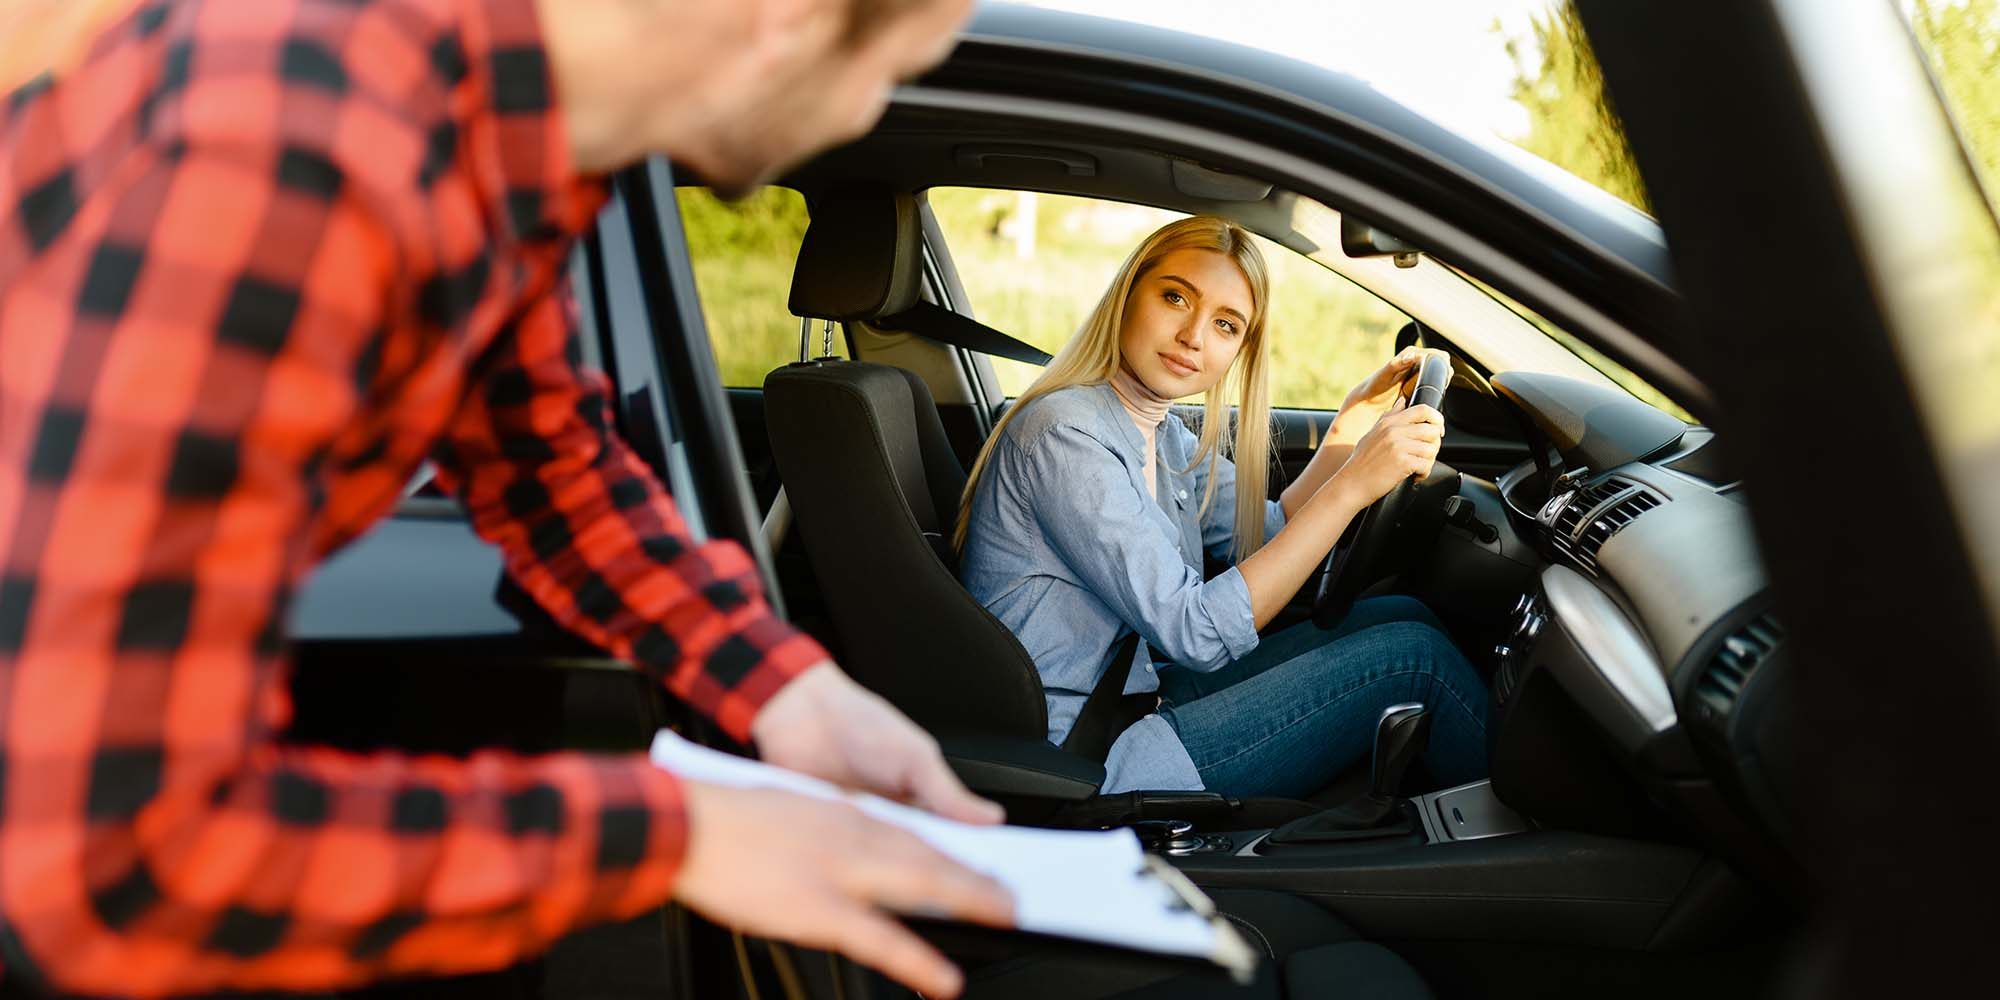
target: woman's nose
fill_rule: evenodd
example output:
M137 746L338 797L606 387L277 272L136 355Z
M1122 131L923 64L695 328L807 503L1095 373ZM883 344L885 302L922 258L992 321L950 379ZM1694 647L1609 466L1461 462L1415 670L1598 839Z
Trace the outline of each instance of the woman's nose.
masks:
M1203 324L1198 320L1190 320L1182 325L1178 333L1177 342L1191 350L1200 350L1203 342L1202 333Z

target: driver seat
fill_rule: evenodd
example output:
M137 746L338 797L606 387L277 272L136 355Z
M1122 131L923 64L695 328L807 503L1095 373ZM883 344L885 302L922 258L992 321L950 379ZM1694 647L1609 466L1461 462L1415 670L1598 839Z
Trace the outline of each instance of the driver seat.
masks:
M1108 826L1144 818L1188 819L1198 824L1245 819L1244 805L1207 792L1097 794L1106 776L1102 763L1051 745L1041 676L1014 634L961 587L949 539L967 476L952 450L926 384L913 373L883 365L826 358L782 367L768 374L763 388L771 448L832 625L843 647L842 666L938 738L948 759L968 786L1007 805L1018 821ZM877 321L903 313L917 303L920 232L914 196L860 187L817 198L796 266L789 307L799 316L840 321ZM1288 800L1257 800L1255 819L1275 825L1313 810Z
M1104 780L1103 765L1066 752L1048 743L1046 705L1039 674L1017 638L959 585L949 536L966 476L949 444L925 382L902 368L825 358L781 367L766 376L764 396L772 452L849 673L940 739L952 764L969 786L1018 809L1040 812L1093 797ZM796 266L789 306L799 316L840 321L872 321L904 312L918 301L919 222L914 196L881 190L851 189L817 198Z

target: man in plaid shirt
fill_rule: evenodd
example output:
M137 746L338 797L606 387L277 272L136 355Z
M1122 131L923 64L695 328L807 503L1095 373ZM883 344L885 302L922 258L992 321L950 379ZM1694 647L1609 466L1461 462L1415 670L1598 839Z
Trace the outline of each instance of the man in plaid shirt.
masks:
M639 756L477 754L462 760L287 746L285 608L307 570L381 517L427 458L526 591L566 626L639 666L772 762L979 822L999 815L956 783L928 736L842 675L816 644L773 617L750 559L733 543L695 544L660 485L611 431L603 377L575 366L560 282L566 253L606 198L603 174L653 151L672 155L723 187L746 188L778 167L871 125L892 83L941 59L967 0L0 0L60 13L77 45L35 53L47 70L0 84L0 675L0 977L63 992L151 995L224 989L330 989L390 976L487 970L535 953L569 930L677 900L744 931L842 950L934 995L958 991L957 971L881 911L910 908L1005 924L1011 905L999 888L846 807L678 781Z

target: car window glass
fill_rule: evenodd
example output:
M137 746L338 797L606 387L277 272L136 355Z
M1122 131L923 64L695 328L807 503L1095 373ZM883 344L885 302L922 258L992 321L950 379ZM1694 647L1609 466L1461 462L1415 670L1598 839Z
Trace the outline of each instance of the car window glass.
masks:
M1540 314L1462 271L1456 271L1461 277L1518 315L1526 319L1556 343L1642 401L1687 423L1699 423L1687 410L1640 376L1552 323Z
M1904 6L1936 92L1950 114L1953 130L1933 146L1916 126L1923 116L1903 114L1897 120L1899 140L1886 144L1870 134L1871 149L1893 149L1896 154L1871 160L1881 179L1863 176L1855 199L1867 218L1896 220L1893 228L1879 223L1870 232L1869 253L1900 277L1880 292L1899 320L1891 326L1920 410L1942 460L1940 464L1988 591L1989 607L2000 608L2000 487L2000 225L2000 35L2000 0L1905 0ZM1971 177L1956 168L1957 157L1971 165Z
M1903 6L1938 90L1949 110L1974 168L1980 174L1988 201L2000 203L2000 124L2000 0L1903 0Z
M760 388L767 373L798 358L800 322L787 309L791 278L808 220L805 202L796 190L771 185L734 201L723 201L706 188L680 187L676 193L705 322L725 387ZM833 354L846 357L844 338L834 337ZM815 327L810 351L821 354L821 333Z
M1053 354L1077 330L1127 256L1147 234L1184 214L1112 201L1039 193L965 188L931 189L929 201L978 320ZM1374 295L1305 256L1269 240L1256 237L1271 272L1269 399L1274 408L1337 409L1348 390L1391 355L1395 334L1408 317ZM1019 396L1041 369L996 357L992 362L1006 396Z

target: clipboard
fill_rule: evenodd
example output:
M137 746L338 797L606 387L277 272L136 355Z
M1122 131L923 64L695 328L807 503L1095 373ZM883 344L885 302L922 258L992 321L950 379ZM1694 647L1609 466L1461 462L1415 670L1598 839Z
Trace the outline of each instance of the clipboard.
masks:
M740 787L760 787L849 802L875 818L905 828L963 864L996 879L1014 893L1018 927L1002 930L905 914L905 921L949 950L974 956L1000 950L1041 955L1081 950L1105 959L1173 963L1221 971L1245 984L1256 975L1259 956L1200 889L1163 859L1143 853L1130 830L1062 831L1003 826L981 827L951 821L873 796L849 792L828 783L694 744L663 729L652 744L653 762L685 778Z
M1003 929L918 917L900 917L913 931L947 955L959 960L996 961L1018 958L1069 958L1153 971L1214 976L1245 987L1255 979L1263 957L1215 907L1214 902L1180 872L1158 856L1145 855L1148 874L1171 887L1184 905L1210 922L1215 932L1214 947L1206 956L1160 951L1026 929Z

